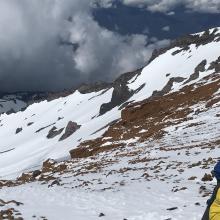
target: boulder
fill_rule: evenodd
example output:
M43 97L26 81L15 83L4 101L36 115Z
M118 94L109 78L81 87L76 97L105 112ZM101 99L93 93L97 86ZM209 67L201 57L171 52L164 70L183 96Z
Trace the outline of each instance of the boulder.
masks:
M65 127L65 131L64 133L59 140L60 141L62 141L69 137L78 130L81 126L82 125L79 125L75 122L69 121L66 128Z

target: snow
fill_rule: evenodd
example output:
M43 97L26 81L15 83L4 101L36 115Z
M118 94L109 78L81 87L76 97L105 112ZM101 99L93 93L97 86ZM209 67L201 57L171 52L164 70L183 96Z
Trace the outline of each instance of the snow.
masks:
M166 85L170 78L175 77L182 77L188 79L190 75L194 73L195 67L199 64L204 60L207 60L207 66L218 58L220 49L220 42L214 42L201 46L197 48L196 45L191 45L189 51L183 51L175 55L171 54L181 48L174 48L159 56L159 58L154 60L148 65L143 69L142 73L134 82L129 84L129 88L135 90L145 83L146 84L142 90L138 93L132 96L130 100L140 101L152 95L153 92L162 90L165 85ZM175 83L175 88L174 86L173 91L177 91L184 85L184 81L181 83ZM196 80L198 80L210 74L212 71L207 71L203 73L200 73L200 78ZM207 53L207 51L212 51L211 53ZM169 77L165 76L170 73ZM189 58L187 57L192 56Z
M1 137L0 151L6 151L13 148L13 150L2 154L0 154L0 175L4 178L13 174L12 177L16 175L20 172L40 165L46 158L52 158L57 159L68 156L70 150L79 144L79 138L82 141L100 136L107 128L104 129L94 134L93 133L103 127L110 122L120 117L119 111L115 109L102 116L97 117L99 113L100 105L111 100L112 88L103 94L103 90L97 93L81 94L77 91L71 95L65 98L60 98L50 102L45 101L31 105L25 111L10 115L5 114L0 117L2 125L0 128L0 139ZM65 127L69 121L74 121L82 127L72 135L71 139L67 139L61 142L58 141L59 137L52 139L47 139L46 137L52 126L56 126L59 129ZM22 132L15 135L16 128L23 128ZM50 126L37 133L36 131L49 125ZM34 123L30 126L26 125L31 122ZM57 121L59 117L63 117L63 119ZM95 115L96 117L92 119Z
M64 98L60 98L49 102L45 101L33 104L24 111L9 115L4 114L0 116L0 136L1 140L0 147L0 152L9 151L0 154L0 176L3 178L12 178L25 170L28 170L34 167L38 167L42 162L48 158L59 159L69 157L69 150L73 149L79 145L83 141L96 138L102 135L107 129L109 123L119 118L121 110L117 107L99 117L100 106L104 103L108 103L111 99L113 88L109 90L82 94L77 90L71 95ZM181 52L175 55L171 54L180 48L174 48L161 55L144 68L141 74L130 80L128 86L130 90L137 90L141 85L146 84L140 91L132 96L129 101L140 101L151 96L153 92L161 90L168 82L171 77L184 77L185 81L194 73L195 67L205 59L207 60L206 71L201 73L198 80L213 72L213 70L208 70L209 64L218 58L220 49L220 42L212 42L198 47L191 45L189 50ZM70 137L62 142L58 141L62 134L52 139L46 139L49 130L55 125L58 129L65 128L69 121L73 121L82 126ZM172 91L177 91L184 86L184 82L180 83L174 83ZM22 128L21 132L15 135L16 128ZM23 107L22 103L18 102L17 108ZM39 132L35 132L43 127L47 127ZM29 127L28 123L34 123Z
M56 187L47 189L47 187L34 184L30 184L23 186L4 190L1 194L1 198L7 201L15 197L18 201L22 201L25 205L19 207L19 211L21 212L24 219L31 219L35 215L36 217L45 216L50 220L70 219L85 220L89 219L94 220L99 219L99 214L102 213L106 215L101 219L110 220L121 220L125 219L134 220L163 220L172 217L173 220L183 220L187 218L194 220L200 219L204 207L195 206L195 201L198 201L198 198L193 196L188 193L185 193L185 197L191 199L187 200L183 198L180 199L178 194L175 196L169 196L169 185L165 184L162 186L155 181L154 185L147 185L142 183L138 183L126 186L119 191L111 192L106 191L100 192L86 192L82 190L67 189ZM180 207L176 210L172 211L165 210L173 207ZM183 211L185 205L189 208Z
M95 157L78 160L73 164L69 164L70 171L58 177L63 185L48 188L48 184L32 183L10 188L5 187L0 190L0 199L9 200L14 199L25 204L15 208L21 212L24 219L31 219L34 215L38 220L42 215L54 220L64 219L91 220L99 219L99 214L104 213L103 219L110 220L124 219L133 220L162 220L167 219L178 220L189 219L196 220L200 219L205 207L206 198L200 190L204 185L210 193L216 181L205 183L200 180L205 172L209 173L213 167L209 166L202 168L203 164L196 166L191 165L211 157L217 160L219 146L208 148L209 145L220 139L220 123L216 116L220 111L219 103L198 115L194 114L197 109L204 109L206 103L202 102L190 107L194 110L188 117L190 119L176 125L169 126L164 130L168 133L159 140L147 140L143 143L139 143L139 137L134 137L126 141L123 151L117 150L113 152L102 153ZM121 114L120 106L114 108L103 115L99 115L100 108L103 103L109 103L112 97L113 88L105 90L83 94L77 91L66 97L50 101L44 101L30 105L25 111L10 115L4 114L0 115L0 179L10 179L15 178L22 172L39 168L46 159L51 158L59 161L70 158L69 151L77 147L81 142L101 137L108 128L109 123L120 118ZM144 84L143 88L132 96L129 101L138 102L150 97L154 91L163 89L171 77L184 77L184 81L180 83L174 83L172 91L178 91L194 72L196 68L203 60L207 60L206 70L200 73L199 78L189 83L201 82L205 76L212 74L215 70L208 70L209 64L219 58L220 42L212 42L201 46L191 45L189 50L172 55L176 51L180 49L176 47L159 56L143 69L142 73L129 81L128 86L130 90L135 90ZM46 137L53 125L58 129L65 128L70 120L82 126L75 133L63 141L58 140L64 132L52 139ZM0 104L4 104L4 110L13 108L20 109L26 105L16 99L16 103L10 100L0 100ZM94 169L89 172L86 168L87 164L100 162L98 171ZM102 139L107 141L102 146L114 143L109 137ZM23 128L20 133L15 134L17 128ZM189 180L191 176L196 176L196 180ZM166 209L174 207L178 208L172 211ZM145 128L138 133L148 132ZM85 175L78 175L79 172L85 172ZM195 205L198 201L202 205ZM197 126L191 126L195 122ZM150 175L146 179L145 174ZM85 181L87 185L82 186ZM166 150L161 150L162 146ZM220 96L216 93L216 97Z

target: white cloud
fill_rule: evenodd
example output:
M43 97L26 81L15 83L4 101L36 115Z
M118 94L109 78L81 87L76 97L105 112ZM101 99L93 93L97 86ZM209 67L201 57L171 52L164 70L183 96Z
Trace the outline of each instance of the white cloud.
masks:
M162 29L162 30L167 32L170 31L170 26L164 26Z
M123 36L100 27L97 22L93 20L91 16L84 14L78 14L73 17L73 25L71 31L71 41L78 44L79 46L75 54L74 59L77 69L81 72L85 74L93 73L93 77L98 73L107 74L105 78L111 78L111 77L123 72L130 71L136 68L141 66L146 63L154 48L159 46L155 44L146 47L148 41L147 37L143 35L139 35Z
M191 10L204 12L219 13L220 11L220 1L218 0L120 0L126 5L141 6L145 7L149 10L153 11L157 11L166 12L173 9L175 6L179 5L183 5L187 8ZM112 1L110 0L99 0L106 4L106 5L110 6Z

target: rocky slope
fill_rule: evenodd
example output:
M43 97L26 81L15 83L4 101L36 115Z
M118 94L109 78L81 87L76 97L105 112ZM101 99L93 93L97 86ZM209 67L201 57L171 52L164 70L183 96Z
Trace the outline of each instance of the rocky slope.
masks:
M25 111L10 115L1 115L0 138L1 138L0 151L0 194L3 210L0 215L9 215L20 218L29 219L37 218L42 219L144 219L199 219L205 207L205 201L209 195L215 183L210 174L211 169L218 159L219 139L220 94L219 90L220 80L219 74L220 66L220 29L213 29L208 31L189 36L174 42L170 46L154 54L149 64L141 70L125 74L111 84L99 84L92 87L84 85L70 95L49 101L40 102L29 106Z

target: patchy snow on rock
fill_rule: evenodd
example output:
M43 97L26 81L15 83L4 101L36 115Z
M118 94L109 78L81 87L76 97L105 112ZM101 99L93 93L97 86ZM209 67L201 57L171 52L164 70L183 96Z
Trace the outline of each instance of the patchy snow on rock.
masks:
M12 113L20 111L26 107L27 105L26 103L16 97L17 96L11 95L7 95L2 97L1 96L0 103L0 114L3 113Z

